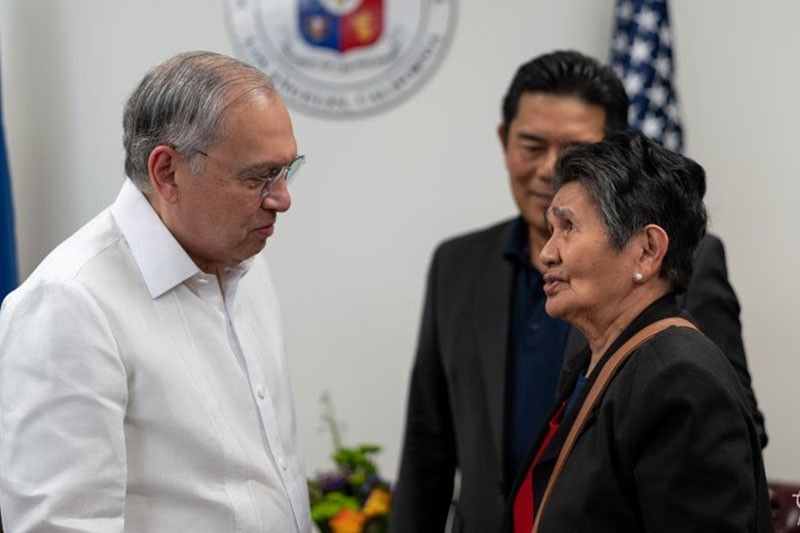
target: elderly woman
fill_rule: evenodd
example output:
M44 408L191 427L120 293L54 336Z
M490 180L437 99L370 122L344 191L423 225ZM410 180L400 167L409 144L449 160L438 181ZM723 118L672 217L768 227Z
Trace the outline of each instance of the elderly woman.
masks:
M679 314L674 295L685 289L691 273L693 251L706 230L704 171L696 162L661 148L640 134L618 134L601 143L566 149L556 166L555 195L546 217L553 233L540 253L543 263L547 313L570 322L590 340L583 366L577 369L531 450L511 494L503 531L536 532L672 532L772 531L766 483L757 432L735 372L719 349Z

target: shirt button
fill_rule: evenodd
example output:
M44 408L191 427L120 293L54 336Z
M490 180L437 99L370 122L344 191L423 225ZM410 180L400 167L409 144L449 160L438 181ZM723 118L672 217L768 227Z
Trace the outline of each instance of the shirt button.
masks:
M285 458L282 454L277 457L277 463L280 468L285 471L287 468L287 463Z
M265 398L266 394L266 392L263 386L258 386L256 390L256 393L259 398L263 400Z

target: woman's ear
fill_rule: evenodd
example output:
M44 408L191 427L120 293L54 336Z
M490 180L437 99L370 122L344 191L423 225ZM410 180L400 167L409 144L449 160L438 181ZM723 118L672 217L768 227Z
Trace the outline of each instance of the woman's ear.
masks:
M648 224L642 230L639 239L640 247L637 262L637 272L641 273L645 279L650 279L659 275L661 271L661 267L669 245L669 237L663 228L655 224Z

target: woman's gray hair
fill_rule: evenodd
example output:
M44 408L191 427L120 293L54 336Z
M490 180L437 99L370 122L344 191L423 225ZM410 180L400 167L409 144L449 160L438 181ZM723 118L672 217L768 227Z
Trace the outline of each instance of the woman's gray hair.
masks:
M554 186L556 190L570 182L581 183L600 212L608 233L611 246L619 252L625 247L634 234L649 224L657 224L665 230L669 237L669 246L662 263L661 277L667 280L676 292L684 291L691 275L694 251L706 230L707 217L703 199L706 187L704 169L695 161L663 148L642 133L614 133L601 143L577 145L567 148L560 156L555 166Z
M233 58L212 52L194 51L177 55L152 68L129 97L125 106L123 117L123 140L125 151L125 173L144 194L150 194L148 159L155 146L168 145L185 157L190 158L208 150L209 146L220 140L224 115L228 107L238 99L254 91L273 92L272 83L263 72L252 66ZM196 172L201 172L196 159L191 159Z

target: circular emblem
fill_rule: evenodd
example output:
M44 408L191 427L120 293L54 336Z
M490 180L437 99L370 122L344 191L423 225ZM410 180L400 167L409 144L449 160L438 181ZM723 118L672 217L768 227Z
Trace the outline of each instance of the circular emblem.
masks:
M329 117L350 117L374 114L397 104L418 90L437 68L450 42L455 18L455 0L226 0L227 20L237 55L261 69L270 77L283 98L290 106L311 114Z

